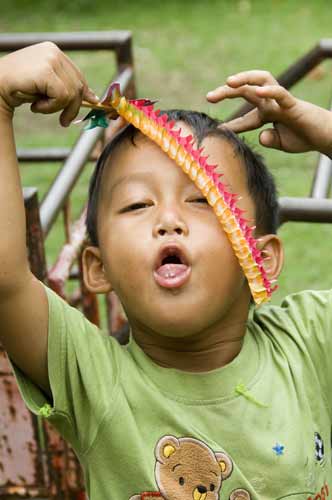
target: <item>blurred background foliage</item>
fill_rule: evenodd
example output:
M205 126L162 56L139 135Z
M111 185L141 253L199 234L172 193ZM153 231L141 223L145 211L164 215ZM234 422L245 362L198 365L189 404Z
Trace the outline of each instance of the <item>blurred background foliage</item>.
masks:
M225 120L240 104L239 100L213 105L206 102L205 93L223 83L228 75L247 69L263 68L277 75L310 49L322 38L332 38L332 6L329 0L189 0L171 0L160 2L148 0L52 0L1 0L0 29L2 33L26 32L87 31L122 29L132 30L137 89L139 96L159 98L161 108L180 107L201 110ZM279 302L284 295L301 289L330 287L332 279L329 275L332 261L329 246L332 234L331 225L295 223L287 223L279 232L285 243L286 261L274 302ZM263 149L258 143L256 131L245 135L256 150L262 153L276 178L280 196L308 196L318 154L312 153L293 155ZM61 129L56 117L32 116L27 107L17 110L15 120L18 147L57 146L71 146L80 131L80 126L73 125L68 129ZM325 107L329 105L332 86L332 64L328 59L292 89L295 95ZM84 52L70 54L86 76L91 86L99 96L115 71L114 58L108 53L102 51L93 55ZM56 164L37 165L29 164L21 167L23 184L38 186L41 198L60 166ZM47 242L48 262L52 263L63 241L63 231L60 220ZM88 179L94 165L90 164L74 192L74 213L78 212L86 196Z

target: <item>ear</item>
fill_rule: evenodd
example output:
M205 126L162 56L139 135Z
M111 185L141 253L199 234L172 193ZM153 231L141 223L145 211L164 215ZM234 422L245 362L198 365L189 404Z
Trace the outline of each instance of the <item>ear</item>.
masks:
M106 275L106 274L101 257L101 254L99 248L95 246L87 246L84 250L82 255L83 277L85 285L90 292L98 294L99 293L107 293L112 291L112 287Z
M284 260L284 255L283 246L281 241L279 237L275 234L270 234L259 237L258 247L262 253L263 262L263 266L267 274L268 278L272 281L277 279L282 269Z
M156 446L155 452L156 460L161 463L165 463L170 456L178 449L180 448L180 443L178 439L176 437L172 436L163 436L158 442Z
M222 480L224 480L228 478L231 474L233 469L233 464L230 458L226 454L221 452L218 452L214 454L219 464L221 472L221 476Z

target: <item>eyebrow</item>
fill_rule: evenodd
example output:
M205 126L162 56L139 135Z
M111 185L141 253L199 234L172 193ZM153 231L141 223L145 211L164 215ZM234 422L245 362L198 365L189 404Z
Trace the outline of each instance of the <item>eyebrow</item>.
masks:
M112 192L123 183L127 181L134 181L132 182L139 181L149 181L150 184L151 182L151 172L135 172L137 173L130 174L123 176L116 180L111 189L110 191Z
M177 467L183 464L179 463L177 464L174 466L173 465L172 471L174 471L176 467Z

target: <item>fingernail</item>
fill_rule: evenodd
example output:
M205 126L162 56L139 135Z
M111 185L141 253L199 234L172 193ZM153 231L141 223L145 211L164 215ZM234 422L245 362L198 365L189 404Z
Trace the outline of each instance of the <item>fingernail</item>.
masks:
M89 96L91 99L92 100L96 102L99 102L100 98L94 93L92 89L89 88L88 90L89 94Z
M236 76L235 75L231 75L226 79L229 80L236 80Z
M206 95L206 97L212 97L214 93L214 91L209 91Z

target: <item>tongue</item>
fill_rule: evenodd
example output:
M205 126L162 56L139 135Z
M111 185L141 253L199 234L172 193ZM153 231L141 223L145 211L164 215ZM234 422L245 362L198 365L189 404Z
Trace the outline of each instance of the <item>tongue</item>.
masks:
M156 271L158 275L162 276L164 278L173 278L177 277L183 273L187 268L187 266L183 264L165 264L161 266L160 266Z

